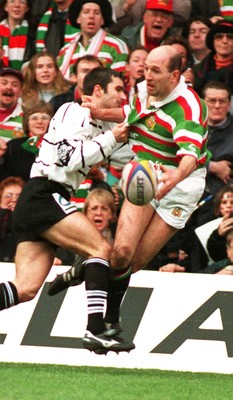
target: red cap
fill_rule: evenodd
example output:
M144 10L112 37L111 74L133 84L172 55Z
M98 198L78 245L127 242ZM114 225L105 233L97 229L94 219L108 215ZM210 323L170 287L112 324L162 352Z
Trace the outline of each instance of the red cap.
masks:
M166 11L172 13L173 11L173 0L146 0L145 9L152 9Z

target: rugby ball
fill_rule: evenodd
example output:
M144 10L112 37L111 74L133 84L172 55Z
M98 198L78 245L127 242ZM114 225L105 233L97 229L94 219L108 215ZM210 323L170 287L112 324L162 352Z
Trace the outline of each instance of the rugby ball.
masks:
M155 169L153 165L154 164L147 160L143 160L139 161L132 161L126 164L122 172L121 182L120 183L122 191L126 199L135 205L141 206L149 203L155 196L157 185L157 174Z

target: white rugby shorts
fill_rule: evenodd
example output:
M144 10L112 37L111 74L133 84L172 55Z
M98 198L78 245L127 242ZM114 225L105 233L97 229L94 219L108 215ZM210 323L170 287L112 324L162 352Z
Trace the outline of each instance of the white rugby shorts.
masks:
M182 229L185 225L188 220L195 209L204 191L206 183L205 179L206 175L206 168L201 168L194 171L191 175L180 182L165 196L159 202L154 199L150 203L163 220L168 224L172 226L177 229Z

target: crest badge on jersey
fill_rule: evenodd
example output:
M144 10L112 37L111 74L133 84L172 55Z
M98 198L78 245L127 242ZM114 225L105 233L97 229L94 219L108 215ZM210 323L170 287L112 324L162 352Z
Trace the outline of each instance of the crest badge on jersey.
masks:
M156 121L154 116L153 115L149 116L147 119L146 117L145 124L149 130L153 130L156 124Z

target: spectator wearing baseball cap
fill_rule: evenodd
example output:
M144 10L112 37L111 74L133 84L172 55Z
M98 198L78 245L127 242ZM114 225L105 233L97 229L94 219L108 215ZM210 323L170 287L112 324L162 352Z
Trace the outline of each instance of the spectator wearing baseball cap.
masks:
M15 137L20 137L24 136L22 125L23 109L22 111L21 98L22 90L23 76L20 71L10 68L5 68L0 70L0 136L4 141L8 141Z
M142 22L143 15L145 8L146 0L112 0L111 2L113 6L116 18L116 23L109 28L110 32L117 35L120 35L123 29L127 26L137 25ZM176 29L177 33L181 34L184 24L189 21L191 10L191 0L173 0L173 10L174 22L173 27Z
M208 47L211 51L199 64L194 67L195 81L195 85L194 87L198 93L201 93L202 88L208 81L213 80L221 81L227 85L230 89L233 96L233 21L227 20L222 19L213 25L209 31L206 37L206 43Z
M174 20L173 13L173 0L147 0L145 4L145 8L143 16L143 22L138 24L134 26L129 26L123 29L122 34L119 36L127 43L131 50L132 50L140 45L145 47L146 49L150 51L154 48L158 47L166 37L172 33L172 28Z

